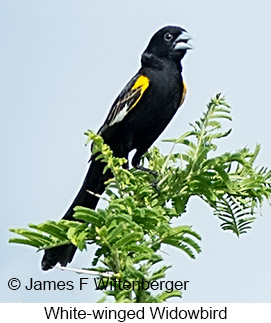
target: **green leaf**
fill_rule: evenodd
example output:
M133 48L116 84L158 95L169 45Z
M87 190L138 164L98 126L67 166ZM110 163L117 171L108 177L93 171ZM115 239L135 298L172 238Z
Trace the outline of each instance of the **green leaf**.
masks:
M133 232L126 234L126 235L115 243L116 248L122 248L131 242L135 242L141 240L143 236L141 232Z
M28 245L34 247L39 248L41 244L38 242L33 240L25 239L14 238L10 238L9 241L9 243L15 243Z

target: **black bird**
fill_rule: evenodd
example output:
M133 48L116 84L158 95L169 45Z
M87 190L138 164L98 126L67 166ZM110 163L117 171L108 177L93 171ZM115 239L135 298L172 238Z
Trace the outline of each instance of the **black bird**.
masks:
M193 47L188 43L191 38L184 28L173 26L168 26L157 31L151 39L141 58L141 67L137 73L128 83L114 102L104 123L98 132L103 138L105 143L109 145L116 157L128 157L129 152L135 148L136 151L132 159L132 164L135 168L144 169L140 164L141 157L163 131L183 102L186 92L186 87L182 78L182 68L181 61L187 51ZM78 205L95 209L99 199L86 191L89 190L98 194L102 194L105 188L104 182L111 176L108 172L103 175L104 164L92 158L90 166L82 186L75 199L62 219L73 220L74 207ZM73 259L76 247L72 244L46 249L42 261L42 269L47 270L59 263L64 267Z

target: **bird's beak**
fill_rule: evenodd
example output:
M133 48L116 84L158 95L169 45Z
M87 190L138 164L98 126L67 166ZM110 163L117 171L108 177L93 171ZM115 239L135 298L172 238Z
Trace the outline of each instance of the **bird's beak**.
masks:
M193 46L187 42L193 38L185 31L183 31L176 39L174 43L174 50L188 50L193 49Z

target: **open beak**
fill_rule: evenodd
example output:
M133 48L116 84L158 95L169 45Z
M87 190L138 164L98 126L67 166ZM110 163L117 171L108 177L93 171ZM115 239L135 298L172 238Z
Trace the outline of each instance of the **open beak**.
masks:
M187 42L193 38L185 31L184 31L177 37L174 43L174 50L188 50L193 49L193 46Z

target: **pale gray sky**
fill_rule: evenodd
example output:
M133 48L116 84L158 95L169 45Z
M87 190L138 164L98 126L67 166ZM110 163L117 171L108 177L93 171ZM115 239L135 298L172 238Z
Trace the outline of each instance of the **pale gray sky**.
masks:
M138 69L141 54L153 33L161 27L170 24L179 25L187 29L193 37L194 50L189 52L183 61L184 75L188 88L187 98L183 106L156 144L166 152L168 147L160 139L176 137L189 129L189 123L201 117L209 98L222 91L232 106L232 134L220 144L220 151L236 150L245 146L253 147L259 142L262 148L258 164L270 167L270 101L271 49L269 33L271 29L270 12L270 0L247 1L223 0L188 1L176 0L161 1L153 0L124 1L18 0L0 1L0 38L1 44L0 59L1 159L1 229L0 233L1 255L0 277L2 302L96 302L101 295L94 291L94 284L86 291L10 291L7 286L9 278L18 277L25 285L31 277L37 280L79 280L77 275L56 270L42 272L40 268L41 253L36 254L34 248L6 243L11 236L7 229L13 227L25 227L29 223L38 223L51 219L57 220L63 215L76 194L86 172L89 150L84 147L85 139L83 134L86 129L98 130L119 91ZM270 276L271 263L270 248L271 208L266 202L260 216L249 233L238 239L232 234L221 230L218 221L201 201L193 199L180 223L189 224L202 236L202 253L193 261L180 251L168 248L165 262L174 266L168 273L167 280L190 280L190 285L180 302L270 302L271 281ZM87 253L78 253L72 267L88 266L90 257Z

